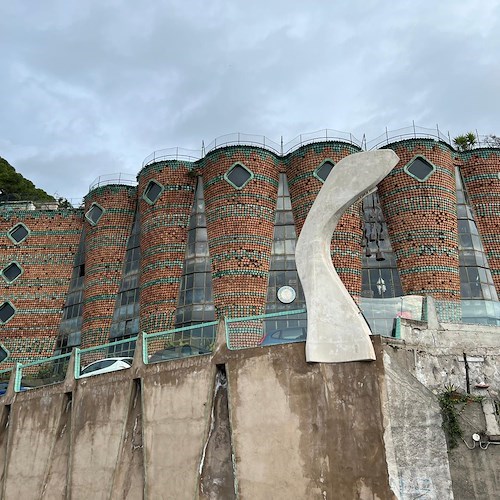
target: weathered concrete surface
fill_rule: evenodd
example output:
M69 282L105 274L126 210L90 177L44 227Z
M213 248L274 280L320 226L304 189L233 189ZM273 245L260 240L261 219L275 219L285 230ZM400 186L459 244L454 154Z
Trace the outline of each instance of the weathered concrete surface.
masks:
M2 491L2 498L32 498L33 492L43 492L49 473L53 458L54 445L61 430L59 423L66 404L65 394L55 394L47 393L39 396L35 390L17 403L12 405L9 421L9 438L5 464L5 478ZM51 484L52 499L65 498L65 489L66 481Z
M117 372L80 380L73 401L72 439L69 487L72 499L108 499L113 491L113 478L121 447L133 385L132 380L123 377Z
M390 475L390 483L398 498L403 499L423 498L441 500L453 498L451 478L449 469L446 439L442 427L442 419L439 405L436 397L392 357L392 349L387 347L383 357L385 371L384 382L387 400L383 411L387 413L385 434L386 450Z
M308 364L304 362L303 344L290 344L244 352L228 361L227 368L229 391L229 401L239 497L243 499L319 499L328 498L351 499L393 499L389 486L384 451L382 421L377 373L378 365L374 363Z
M345 210L379 183L399 161L398 156L390 149L352 154L344 158L335 165L317 196L308 214L297 241L296 252L296 261L297 269L304 292L308 311L308 335L306 343L306 360L316 362L345 362L376 359L370 339L370 329L338 275L332 263L330 252L330 244L334 230Z
M390 414L388 418L395 452L397 476L403 478L402 486L411 488L405 497L400 489L401 498L411 498L412 491L419 491L431 498L488 499L497 497L500 490L500 445L490 444L485 451L477 445L471 450L460 439L458 448L450 450L448 456L443 455L444 446L436 397L424 398L425 387L436 396L453 386L458 392L484 397L482 404L470 404L458 411L460 427L469 446L473 445L472 434L490 435L498 432L499 427L494 408L494 400L498 400L500 392L500 332L498 328L479 325L464 325L442 324L435 328L428 328L424 322L402 320L401 340L384 338L387 392L389 401L386 410ZM448 466L453 490L448 496L432 492L441 481L440 477L448 476L444 471L436 476L435 472L420 461L422 457L427 457L429 464L434 464L436 473ZM392 481L394 477L394 467L389 463ZM441 465L434 459L440 456L442 460ZM479 383L488 387L476 387ZM391 456L389 449L386 455Z
M499 498L500 486L500 445L486 445L486 440L483 435L482 442L486 449L482 449L479 445L474 443L471 437L473 433L483 433L485 428L485 419L480 403L471 403L459 407L460 417L460 424L466 444L460 441L457 448L450 451L449 459L455 500L483 499L487 500ZM466 446L474 447L470 449Z
M481 325L470 325L442 324L440 329L428 329L426 323L402 319L401 327L401 341L387 339L387 343L393 346L394 354L398 356L399 362L423 384L435 393L442 392L446 385L453 385L463 392L467 392L467 378L469 379L470 393L482 396L500 397L500 333L498 328ZM484 383L488 385L487 391L475 386Z
M71 427L71 408L72 402L68 395L64 394L63 406L56 434L50 461L47 463L48 470L42 490L41 498L49 500L64 499L68 498L70 491L68 488L68 465L70 461Z
M371 337L377 353L377 361L334 364L306 364L303 343L229 351L220 342L215 354L144 366L136 362L131 369L0 397L0 490L3 499L31 499L88 498L137 499L232 498L235 487L239 499L360 499L421 498L441 500L448 498L495 498L495 492L500 491L499 445L469 450L464 443L447 455L436 396L428 389L439 391L434 376L424 379L425 369L418 369L420 359L428 359L429 366L444 367L466 347L467 354L475 352L463 338L454 350L433 332L427 339L423 324L408 322L407 327L422 329L412 341ZM464 436L470 446L472 432L495 431L498 427L490 398L484 399L485 410L477 403L478 414L463 413L472 427L464 427ZM227 375L227 391L216 390L216 376ZM486 355L496 350L494 337L485 336ZM492 377L489 392L499 391L496 379ZM417 377L431 382L427 390Z
M134 379L133 386L128 411L127 421L116 466L114 472L110 498L118 500L125 499L135 500L143 497L144 485L143 439L141 393L141 379Z
M208 436L213 391L216 368L210 361L210 356L200 356L177 361L158 364L148 366L143 379L143 420L146 494L149 499L171 499L176 500L191 499L197 495L199 489L198 480L204 446Z
M216 376L210 423L210 430L204 453L203 465L201 471L199 496L203 499L220 499L229 500L236 499L234 470L233 465L231 431L228 402L227 379L224 370L219 369Z

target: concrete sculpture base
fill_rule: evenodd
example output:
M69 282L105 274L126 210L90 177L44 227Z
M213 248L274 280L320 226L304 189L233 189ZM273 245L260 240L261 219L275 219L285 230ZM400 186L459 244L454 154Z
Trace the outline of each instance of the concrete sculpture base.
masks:
M318 195L308 215L297 242L296 253L296 265L305 295L308 314L307 326L308 330L306 345L306 360L313 362L344 362L366 360L374 360L375 356L370 337L370 330L360 311L343 284L333 266L330 254L330 244L333 232L341 216L347 208L374 188L391 170L399 161L398 157L391 149L353 154L343 159L335 165Z

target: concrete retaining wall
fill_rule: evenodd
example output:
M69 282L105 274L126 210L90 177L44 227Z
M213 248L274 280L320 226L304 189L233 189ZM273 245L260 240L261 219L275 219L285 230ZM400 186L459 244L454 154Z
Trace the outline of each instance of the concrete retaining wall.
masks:
M215 354L144 366L134 365L131 369L60 384L3 397L3 424L0 430L0 465L3 498L83 498L175 499L208 498L284 499L297 498L392 498L385 461L379 382L380 363L354 363L338 365L305 364L304 343L229 352L223 347Z
M3 499L103 499L267 499L408 499L485 498L500 487L499 459L500 446L491 445L486 449L468 449L465 443L448 454L437 397L415 377L414 352L410 341L373 339L378 361L340 364L306 364L303 343L229 351L221 344L214 354L143 366L138 355L131 369L74 381L69 376L64 383L14 394L11 389L0 400L0 486ZM496 420L490 413L488 423L483 410L476 407L478 427L466 428L466 441L471 444L469 432ZM432 347L420 345L417 356L432 355Z

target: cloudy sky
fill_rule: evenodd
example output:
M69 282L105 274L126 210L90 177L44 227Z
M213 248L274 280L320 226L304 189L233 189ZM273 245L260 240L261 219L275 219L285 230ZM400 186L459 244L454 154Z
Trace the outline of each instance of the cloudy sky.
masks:
M481 134L500 133L500 3L496 0L320 0L145 0L141 2L118 0L18 0L0 5L0 154L25 176L50 193L75 199L86 195L90 183L99 175L122 172L136 176L145 157L155 150L176 146L200 150L202 139L207 144L220 135L236 132L264 135L278 142L283 135L285 143L299 134L325 128L349 132L361 139L364 133L369 142L385 131L413 125L435 128L454 135L476 129Z

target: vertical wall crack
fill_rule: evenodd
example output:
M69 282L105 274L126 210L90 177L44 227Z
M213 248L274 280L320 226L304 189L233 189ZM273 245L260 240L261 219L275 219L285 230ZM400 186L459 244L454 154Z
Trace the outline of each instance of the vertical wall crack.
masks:
M199 485L200 498L211 499L218 499L222 498L230 500L236 498L234 487L235 480L233 463L234 459L232 452L229 416L226 372L224 365L218 365L215 380L208 436L204 445L199 467L200 480Z

